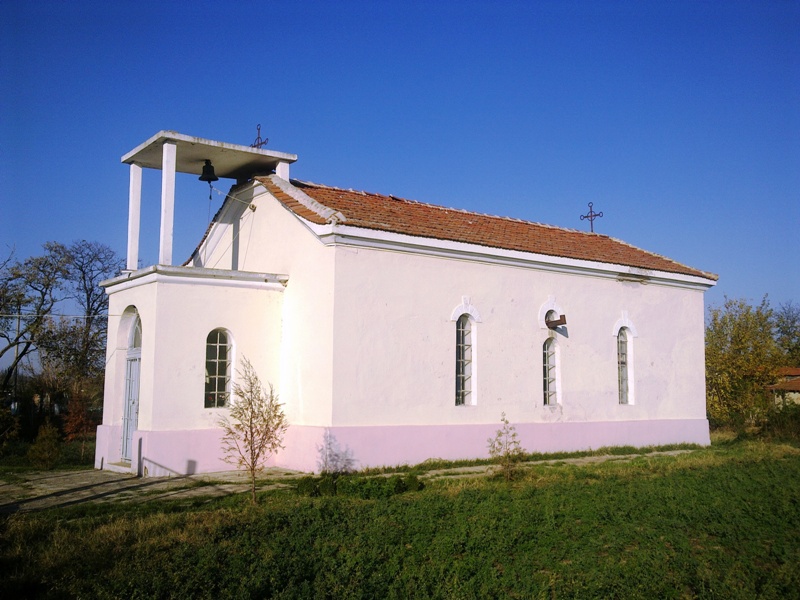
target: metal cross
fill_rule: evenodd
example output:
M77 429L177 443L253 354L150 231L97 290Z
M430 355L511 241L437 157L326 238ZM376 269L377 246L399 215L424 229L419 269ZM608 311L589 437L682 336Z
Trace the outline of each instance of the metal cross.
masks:
M250 146L251 148L255 148L259 149L268 143L269 139L267 138L262 139L260 133L261 129L261 125L259 123L257 126L257 136L254 142Z
M588 214L579 216L581 220L589 219L590 223L590 229L593 233L593 221L597 218L603 217L603 212L595 213L593 210L593 202L588 203L589 210Z

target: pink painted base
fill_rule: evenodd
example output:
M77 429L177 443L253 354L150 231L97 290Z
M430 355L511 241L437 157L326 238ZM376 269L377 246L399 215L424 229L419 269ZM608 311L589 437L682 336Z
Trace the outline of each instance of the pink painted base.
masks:
M268 465L309 472L318 471L318 460L324 434L327 428L342 451L347 451L354 460L357 468L419 463L432 458L451 460L488 457L488 442L500 427L497 423L476 425L343 427L291 426L282 440L285 448L269 460ZM534 423L514 424L521 446L528 452L550 452L588 450L608 446L646 446L679 443L710 444L707 419L687 420L630 421L591 423ZM130 471L146 476L182 475L230 470L235 466L224 461L221 452L220 429L148 432L139 430L134 434L133 449ZM119 462L121 426L99 426L97 438L96 468L109 468L107 464Z

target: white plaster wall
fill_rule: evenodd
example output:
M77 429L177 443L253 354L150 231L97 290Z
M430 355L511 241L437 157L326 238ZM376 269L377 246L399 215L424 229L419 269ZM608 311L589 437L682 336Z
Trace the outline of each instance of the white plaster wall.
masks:
M565 422L705 418L703 339L703 297L700 291L590 277L413 255L396 252L339 246L336 251L336 285L334 347L334 425L497 423L503 410L512 422ZM476 406L454 406L455 325L450 315L466 295L483 320L475 325ZM539 324L540 308L552 297L567 318L567 325L559 334L561 394L558 407L544 407L542 400L542 345L550 331ZM639 334L633 340L635 405L618 404L615 325L625 311Z
M168 367L155 369L154 396L157 400L150 427L139 426L153 431L214 428L218 419L228 409L204 407L205 363L206 340L209 333L216 328L226 329L232 335L233 361L232 378L235 383L243 356L250 361L264 384L272 383L277 389L280 385L280 370L279 353L281 333L281 316L282 293L277 291L229 288L222 285L198 285L189 280L159 284L156 322L157 332L155 339L154 364Z
M296 425L331 425L333 311L334 249L325 246L291 213L260 185L239 190L236 196L245 202L233 202L221 213L220 234L212 230L208 238L214 249L208 252L201 248L200 256L207 256L207 265L219 268L229 268L233 265L244 271L265 272L290 275L284 295L282 318L280 397L289 422ZM234 237L233 231L239 231L238 237ZM251 203L255 210L248 208Z
M203 284L194 279L164 277L158 282L146 283L110 294L109 366L107 371L104 416L104 425L121 425L124 411L125 365L128 331L120 331L120 315L127 306L136 306L142 322L142 345L138 429L146 431L200 429L214 428L222 410L204 408L205 355L206 337L213 329L223 328L231 332L235 362L245 356L250 360L264 382L272 382L276 387L280 385L280 353L282 292L262 289L235 288L217 284Z
M142 364L151 364L154 352L154 331L156 308L155 288L151 287L139 287L122 292L109 294L109 312L103 419L103 425L123 425L126 364L131 322L122 322L125 309L136 308L142 323ZM140 379L140 399L139 424L151 422L151 416L153 382L152 373L142 371Z

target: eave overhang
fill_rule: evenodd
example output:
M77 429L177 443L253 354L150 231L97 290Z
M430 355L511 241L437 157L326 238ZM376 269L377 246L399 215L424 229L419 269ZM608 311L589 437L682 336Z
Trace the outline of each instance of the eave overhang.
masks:
M122 156L121 162L127 164L136 164L145 168L162 169L163 145L168 142L176 145L176 172L200 175L206 160L211 160L217 176L223 178L244 179L257 174L265 174L276 169L280 163L290 164L297 160L297 155L252 147L215 141L186 135L174 131L162 130L129 152Z
M261 289L282 292L289 281L289 275L179 266L153 265L148 267L134 271L123 271L120 275L99 283L110 294L115 293L128 289L154 283L163 283L231 287L238 288Z
M342 223L319 225L297 216L325 245L342 245L432 256L451 259L515 267L612 279L627 283L653 284L695 289L704 291L716 285L715 281L698 276L647 269L631 266L501 249L467 243L420 237L349 226Z

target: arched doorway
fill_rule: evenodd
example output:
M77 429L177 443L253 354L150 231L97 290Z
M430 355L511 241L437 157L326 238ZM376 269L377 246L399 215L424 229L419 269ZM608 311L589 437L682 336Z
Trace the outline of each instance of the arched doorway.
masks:
M121 456L123 461L131 461L131 453L133 437L133 432L138 428L139 392L141 357L141 344L142 332L141 321L137 313L134 322L130 330L126 355L125 388L123 424L123 432Z

